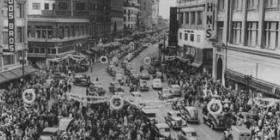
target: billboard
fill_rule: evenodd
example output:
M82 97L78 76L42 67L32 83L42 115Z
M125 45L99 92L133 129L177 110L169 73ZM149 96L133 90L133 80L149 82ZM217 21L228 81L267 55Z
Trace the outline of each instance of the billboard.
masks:
M7 11L8 15L8 47L4 49L3 48L3 52L15 52L15 15L14 17L15 0L8 0L8 13Z

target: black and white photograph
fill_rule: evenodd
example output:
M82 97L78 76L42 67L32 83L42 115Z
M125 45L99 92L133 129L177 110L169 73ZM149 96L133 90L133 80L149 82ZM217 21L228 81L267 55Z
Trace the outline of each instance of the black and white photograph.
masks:
M0 0L0 140L280 140L280 0Z

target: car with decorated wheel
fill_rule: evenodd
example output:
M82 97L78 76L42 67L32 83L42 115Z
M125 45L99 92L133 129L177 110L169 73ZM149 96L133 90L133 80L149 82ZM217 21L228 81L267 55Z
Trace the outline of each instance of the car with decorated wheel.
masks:
M168 124L164 123L159 123L155 125L155 127L156 131L159 136L159 140L166 140L166 139L171 137L171 129Z
M216 130L225 130L226 128L226 122L225 118L223 114L214 114L208 113L205 115L203 115L203 123L209 126L211 129Z
M91 84L89 77L86 75L78 74L74 76L74 79L73 84L77 86L87 87L88 86Z
M197 133L194 128L187 126L188 127L183 127L178 134L178 140L198 140L198 136Z

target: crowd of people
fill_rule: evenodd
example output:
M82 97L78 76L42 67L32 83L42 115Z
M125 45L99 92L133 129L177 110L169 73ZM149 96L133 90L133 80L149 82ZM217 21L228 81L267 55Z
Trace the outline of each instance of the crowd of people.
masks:
M272 106L260 106L259 104L255 103L253 98L243 89L236 90L234 89L224 87L219 81L214 81L208 74L199 72L195 73L185 72L179 63L170 63L168 67L173 69L165 73L169 84L176 84L180 85L182 90L183 96L187 105L196 106L206 107L208 103L213 95L218 95L222 101L226 100L230 102L230 107L229 105L225 116L230 117L225 119L227 126L228 130L232 125L238 125L246 127L250 130L252 135L251 140L275 140L280 139L280 105L278 102Z

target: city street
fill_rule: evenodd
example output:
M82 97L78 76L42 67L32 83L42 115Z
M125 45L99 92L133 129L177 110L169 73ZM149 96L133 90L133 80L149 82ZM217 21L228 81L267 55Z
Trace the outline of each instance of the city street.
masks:
M128 88L124 88L126 89L125 95L126 93L126 97L133 98L137 98L137 100L140 100L151 103L151 104L155 104L156 108L158 108L157 120L159 123L164 122L165 122L164 117L166 116L167 112L172 110L170 104L165 102L160 101L158 97L157 91L154 91L150 86L150 88L149 92L143 92L141 93L142 97L132 97L129 93ZM99 80L104 86L109 96L112 94L108 93L108 89L110 82L112 82L113 78L106 72L106 69L107 65L106 64L96 63L98 64L94 64L93 72L87 72L86 74L91 76L91 80L94 81L97 77ZM212 130L209 127L202 123L198 124L200 125L194 124L190 124L190 126L194 128L197 131L198 135L198 140L221 140L222 138L223 133ZM158 52L158 44L154 44L154 45L146 49L134 59L131 62L133 68L139 72L140 72L140 66L144 64L144 61L145 57L149 56L152 54L157 54ZM84 94L84 96L86 92L86 88L74 86L73 90L72 91L73 94ZM202 115L201 108L199 113L200 119L201 123L202 121ZM176 139L176 132L172 131L172 137ZM168 83L164 83L165 86Z

